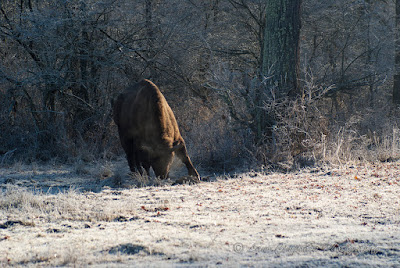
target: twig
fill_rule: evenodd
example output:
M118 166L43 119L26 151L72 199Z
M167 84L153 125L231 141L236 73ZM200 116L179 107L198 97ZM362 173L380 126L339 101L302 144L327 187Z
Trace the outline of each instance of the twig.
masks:
M13 149L13 150L6 152L1 159L0 165L3 165L4 161L5 163L6 158L12 157L10 156L18 149Z
M87 102L81 98L73 94L63 91L61 92L66 95L77 99L89 107L91 110L95 110L92 105Z

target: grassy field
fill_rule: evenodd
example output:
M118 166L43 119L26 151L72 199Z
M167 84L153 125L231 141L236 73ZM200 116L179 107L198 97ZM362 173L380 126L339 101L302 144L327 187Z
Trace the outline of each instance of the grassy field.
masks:
M90 265L102 267L134 266L230 266L311 267L315 266L334 267L345 266L400 267L400 162L387 163L320 167L292 173L262 173L250 172L206 177L205 181L195 185L173 185L172 181L151 180L129 175L124 161L89 165L82 163L67 166L49 165L44 166L16 164L0 171L0 266L85 266Z

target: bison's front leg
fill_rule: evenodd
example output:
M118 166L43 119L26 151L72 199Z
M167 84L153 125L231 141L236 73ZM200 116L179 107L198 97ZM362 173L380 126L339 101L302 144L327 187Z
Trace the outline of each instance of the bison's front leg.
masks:
M168 154L161 156L156 159L152 162L152 167L156 176L156 177L160 177L162 179L166 179L169 175L169 171L171 163L172 163L173 155L172 153L168 153Z
M198 179L200 179L200 177L197 171L194 167L187 152L186 146L184 144L181 148L176 151L177 156L185 165L188 171L188 175L191 176L195 177Z
M127 150L125 150L127 159L131 172L134 172L138 171L141 173L140 163L139 160L136 148L135 147L132 142L127 148Z

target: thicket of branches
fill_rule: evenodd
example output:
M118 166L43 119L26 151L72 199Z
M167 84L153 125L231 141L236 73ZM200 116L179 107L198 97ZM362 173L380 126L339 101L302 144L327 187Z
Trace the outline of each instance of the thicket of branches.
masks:
M212 163L228 168L234 164L254 163L255 159L265 164L282 161L292 161L299 157L308 161L323 160L332 155L341 161L360 148L377 148L389 139L393 143L384 145L392 151L395 137L392 131L395 121L391 107L391 89L394 65L394 41L395 6L391 1L319 1L315 0L303 1L300 46L300 94L295 99L280 95L280 88L268 82L274 74L273 65L260 77L266 17L266 0L225 0L181 1L143 0L139 1L111 0L66 1L62 0L7 0L0 3L0 158L2 162L19 158L27 160L78 157L90 160L101 157L110 158L121 152L115 126L111 119L111 100L129 84L142 78L150 78L160 87L175 113L193 159L206 167ZM270 117L265 132L258 133L257 122L260 111L266 111ZM261 103L257 92L264 92Z

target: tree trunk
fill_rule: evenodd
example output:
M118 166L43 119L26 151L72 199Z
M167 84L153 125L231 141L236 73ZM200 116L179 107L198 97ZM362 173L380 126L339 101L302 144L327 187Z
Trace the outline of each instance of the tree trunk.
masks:
M400 0L396 0L396 15L395 42L395 73L394 77L393 94L393 103L396 104L400 104Z
M301 20L301 0L267 0L266 5L264 26L260 59L260 77L264 86L257 88L255 96L255 108L254 112L255 124L256 138L258 142L264 142L265 137L272 137L272 128L275 123L272 115L263 108L272 90L275 98L287 97L295 97L299 95L298 79L299 75L299 47Z
M153 80L155 75L154 66L154 37L153 16L153 0L146 0L145 3L145 20L146 24L147 44L147 67L149 71L150 75L150 76Z
M79 49L78 55L79 63L80 71L79 69L80 75L80 81L79 86L77 89L76 96L77 96L86 102L89 102L88 75L88 63L89 57L88 52L90 44L88 31L87 30L87 23L84 18L81 23L81 29ZM81 10L82 16L86 16L87 12L87 6L83 1L81 4Z
M276 85L279 90L278 96L294 96L298 95L299 59L299 45L301 21L301 0L267 0L266 9L266 18L263 49L261 65L261 75L271 78L270 84Z

